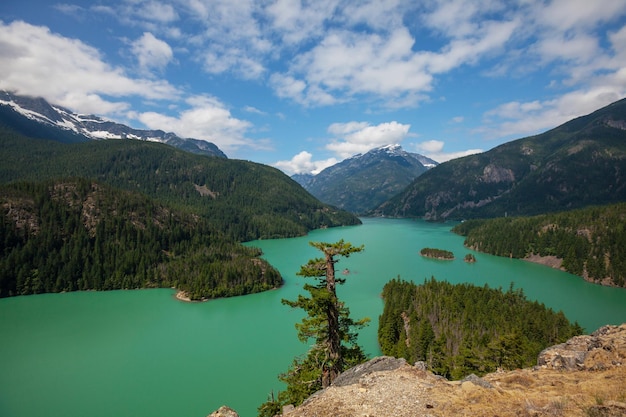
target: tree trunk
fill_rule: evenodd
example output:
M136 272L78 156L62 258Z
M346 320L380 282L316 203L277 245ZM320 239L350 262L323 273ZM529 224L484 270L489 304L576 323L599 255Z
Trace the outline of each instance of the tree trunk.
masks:
M339 315L336 297L332 297L333 301L328 305L327 314L328 325L327 356L328 364L323 375L322 386L325 388L331 385L343 368L343 359L341 353L341 340L339 332Z
M336 262L332 253L326 252L326 288L332 294L331 301L327 308L328 331L327 348L327 359L329 364L323 373L322 384L323 388L329 387L342 370L341 341L339 330L339 320L338 301L336 295L335 270L334 265Z

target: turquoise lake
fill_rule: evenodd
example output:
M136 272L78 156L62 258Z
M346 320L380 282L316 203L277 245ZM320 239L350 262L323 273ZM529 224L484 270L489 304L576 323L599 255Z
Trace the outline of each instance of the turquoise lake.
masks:
M295 276L301 264L321 254L308 245L309 241L333 242L343 238L355 245L365 244L365 250L337 263L338 273L348 268L347 283L338 289L339 297L345 300L354 318L369 317L373 320L369 327L361 331L360 342L371 357L379 354L376 338L378 316L382 313L381 289L388 280L399 277L419 283L431 276L454 283L465 282L507 289L512 282L516 288L522 288L529 299L539 301L556 310L562 310L570 320L577 321L589 332L603 325L626 323L626 290L593 285L576 276L524 261L500 258L475 252L476 264L463 263L463 257L471 251L463 247L463 238L450 232L451 224L433 224L415 220L363 219L364 225L314 231L306 237L249 242L263 249L264 255L283 275L286 284L280 289L259 294L199 303L183 303L174 298L174 289L50 294L0 299L0 416L7 417L204 417L222 405L233 407L243 417L255 417L257 406L282 387L275 376L286 370L294 357L305 353L308 347L297 340L294 324L302 318L301 313L281 304L281 298L296 299L306 279ZM420 257L419 252L424 246L450 250L456 255L455 261L439 261Z

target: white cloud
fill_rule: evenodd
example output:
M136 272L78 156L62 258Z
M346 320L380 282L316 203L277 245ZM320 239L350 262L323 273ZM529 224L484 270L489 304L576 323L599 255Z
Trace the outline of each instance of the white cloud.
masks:
M277 89L279 97L289 97L298 102L310 105L324 105L338 101L353 100L360 96L370 97L392 107L399 102L403 105L415 105L432 90L436 75L448 72L463 65L474 64L484 56L501 50L512 37L515 31L520 25L520 19L489 21L482 23L464 37L455 38L436 51L418 42L405 25L391 27L384 31L360 31L349 28L331 30L318 42L298 55L287 71L280 75L283 79L300 80L303 84L289 96L289 90ZM322 91L335 100L325 97L325 102L319 101L309 91Z
M142 36L132 43L131 49L137 58L140 68L145 71L149 71L153 69L161 70L166 67L173 57L173 52L171 47L165 42L157 38L152 34L148 32L144 32Z
M312 158L312 154L306 151L302 151L296 155L290 160L285 160L277 162L273 165L290 175L298 173L309 173L316 174L322 171L322 170L339 162L336 158L330 158L325 160L313 161Z
M135 115L139 120L150 129L160 129L173 132L182 137L188 137L205 140L212 142L226 152L236 149L243 145L254 147L253 143L244 136L251 126L249 122L233 117L228 109L217 98L206 96L194 96L187 99L188 108L179 112L176 116L172 116L156 112L146 112Z
M433 140L430 140L415 144L413 146L415 152L422 154L440 163L453 159L483 152L483 149L471 149L453 152L445 152L443 151L445 143L443 141Z
M134 96L154 100L179 98L181 92L166 81L130 77L120 68L112 67L104 61L98 50L76 39L71 39L52 33L46 28L19 21L6 24L0 21L0 49L3 59L0 69L0 89L10 89L22 94L42 96L54 103L83 112L90 112L104 114L119 112L128 108L128 102L111 100L110 96L120 98Z
M441 152L444 146L444 142L436 140L429 140L416 144L415 147L416 149L421 152L432 153L437 153Z
M189 20L202 28L193 39L195 52L200 60L204 65L204 69L211 74L220 74L226 72L231 72L245 79L255 79L264 74L266 70L264 62L268 55L274 52L272 42L268 39L272 33L264 33L261 27L261 22L257 19L261 14L261 4L253 0L216 0L209 2L194 0L183 3L187 10Z
M243 110L249 113L251 113L259 115L267 115L267 113L257 108L247 105L249 106L244 106Z
M358 95L369 95L398 98L413 93L431 90L432 77L425 69L425 61L418 55L413 54L411 50L414 40L406 29L399 29L387 36L376 34L356 33L348 31L333 31L327 34L323 40L309 51L299 55L287 73L280 76L299 83L299 89L290 95L288 90L282 89L278 91L279 96L292 98L297 101L313 105L322 105L353 98ZM322 97L320 91L326 93Z
M328 132L335 136L326 146L327 149L332 151L342 158L346 158L358 153L364 153L376 147L392 144L398 144L404 140L409 134L410 125L394 121L373 126L365 122L336 123L329 126Z
M161 2L151 1L139 3L137 9L135 9L136 16L146 20L162 23L169 23L178 20L178 14L172 5Z
M540 7L533 7L529 10L534 13L533 18L537 20L541 25L552 28L561 32L565 32L571 29L584 30L593 28L603 22L615 20L626 13L626 4L621 0L598 0L594 1L582 0L555 0L546 4L532 5Z
M272 22L272 29L277 32L284 42L289 45L298 43L319 36L324 30L324 21L333 17L334 13L339 1L335 0L317 0L304 4L299 0L277 0L266 8L266 12Z
M489 138L499 138L522 137L542 132L548 130L575 118L592 112L626 96L626 70L623 77L620 81L622 87L603 84L593 89L576 91L562 95L550 100L526 102L513 102L505 103L485 113L486 118L484 126L477 131Z

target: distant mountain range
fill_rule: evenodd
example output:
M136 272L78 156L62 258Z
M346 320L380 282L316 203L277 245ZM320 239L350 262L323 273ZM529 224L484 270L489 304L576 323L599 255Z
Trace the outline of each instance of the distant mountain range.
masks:
M399 145L389 145L376 148L364 154L358 154L323 170L318 175L302 174L297 174L291 177L299 183L308 191L322 201L348 211L359 214L369 211L400 192L417 177L439 163L420 154L407 152Z
M530 215L626 201L626 98L587 115L577 118L542 134L509 142L483 153L445 162L418 177L402 192L372 211L371 215L407 217L422 217L433 220L457 219L519 215Z
M0 122L26 136L57 140L61 142L71 143L82 142L90 140L115 139L131 139L164 143L193 153L226 158L225 154L214 144L208 141L190 138L181 138L173 133L160 130L146 130L134 129L125 125L103 119L94 115L76 114L65 108L49 103L44 98L19 95L6 91L0 91Z

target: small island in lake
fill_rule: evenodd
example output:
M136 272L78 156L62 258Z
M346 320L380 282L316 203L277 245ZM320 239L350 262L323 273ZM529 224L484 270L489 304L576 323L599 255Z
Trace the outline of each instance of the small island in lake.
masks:
M445 250L433 248L423 248L420 252L421 255L427 257L442 260L454 260L454 255L452 252Z
M476 261L476 259L474 255L470 253L469 253L464 257L464 261L468 263L475 263Z

